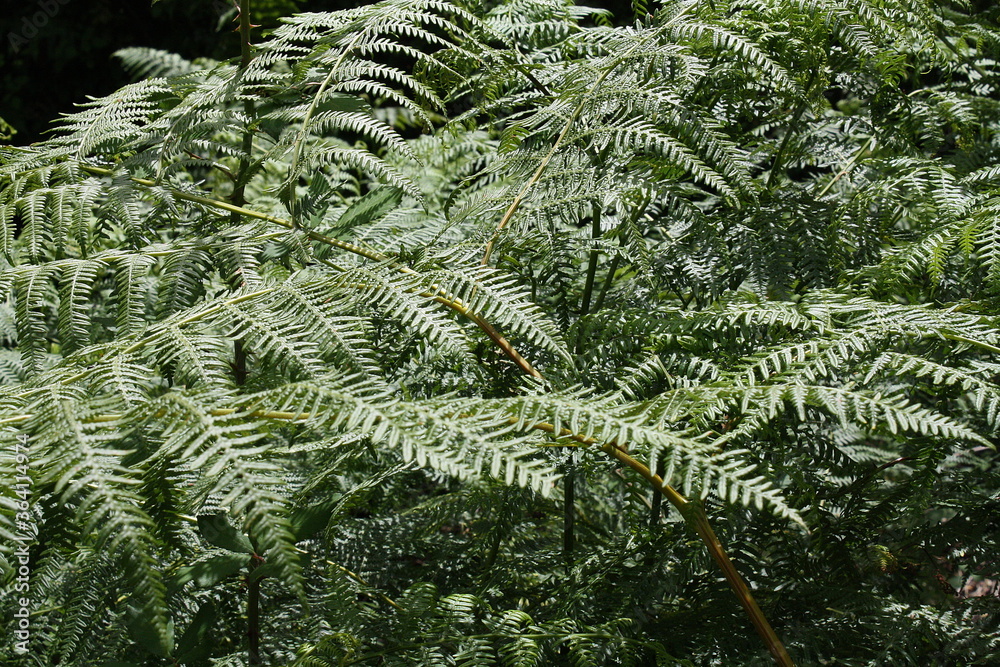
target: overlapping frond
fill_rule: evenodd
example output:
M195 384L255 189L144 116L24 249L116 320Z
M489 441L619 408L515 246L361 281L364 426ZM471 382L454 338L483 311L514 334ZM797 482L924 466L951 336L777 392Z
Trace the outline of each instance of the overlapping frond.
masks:
M235 640L217 641L213 627L242 638L256 603L266 658L276 664L672 664L674 658L750 665L760 648L736 632L708 553L743 599L737 567L795 654L817 661L867 665L903 645L915 664L993 654L992 632L976 633L996 606L930 590L977 573L995 580L997 467L994 447L1000 425L998 176L996 22L970 6L908 1L837 0L633 3L636 22L614 27L608 13L557 0L390 0L341 12L296 14L231 62L192 61L148 48L118 52L138 81L63 118L52 138L30 147L0 147L0 441L28 441L30 466L0 452L0 476L29 479L40 536L31 555L42 661L84 665L148 659L242 665ZM0 490L0 580L13 582L12 548L24 511L16 489ZM909 622L923 628L925 647L905 638Z

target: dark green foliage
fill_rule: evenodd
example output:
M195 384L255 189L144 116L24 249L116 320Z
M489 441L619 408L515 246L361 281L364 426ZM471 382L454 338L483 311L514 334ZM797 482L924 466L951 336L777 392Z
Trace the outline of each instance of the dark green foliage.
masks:
M0 438L0 474L15 479L17 436L29 435L33 512L40 536L31 546L32 650L38 664L246 664L248 632L259 633L264 664L335 665L766 665L767 653L687 520L622 463L621 447L703 510L797 664L993 664L1000 658L997 430L1000 425L998 167L997 15L965 4L910 2L634 2L635 24L612 28L605 13L553 0L474 2L391 0L344 12L294 15L256 46L250 63L185 60L164 51L131 49L118 55L139 80L61 120L54 138L27 148L0 148ZM5 485L0 518L4 591L15 582L18 494ZM560 498L572 478L575 499Z

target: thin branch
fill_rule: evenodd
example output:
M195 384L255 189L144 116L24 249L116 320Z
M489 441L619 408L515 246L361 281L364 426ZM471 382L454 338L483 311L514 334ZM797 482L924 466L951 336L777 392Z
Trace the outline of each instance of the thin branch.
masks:
M790 656L754 599L750 591L728 556L714 532L700 503L688 500L646 466L630 456L619 444L614 441L600 444L595 439L575 434L563 428L558 433L552 424L538 422L530 427L561 437L565 437L585 445L597 445L599 449L633 470L645 479L671 503L700 538L727 580L758 634L762 638L775 661L781 667L795 667ZM510 418L511 423L518 423L518 419Z
M290 221L247 208L208 197L193 194L174 188L170 188L172 194L179 199L238 214L242 216L266 221L290 229L296 229L295 225ZM313 231L306 231L308 238L375 261L389 261L390 258L374 251L365 249L359 246L328 237ZM108 169L86 165L80 165L82 170L96 175L107 176L113 176L114 172ZM164 187L151 180L135 177L128 177L133 182L148 187Z
M591 95L602 85L605 80L627 56L644 44L647 39L638 41L616 61L614 65L605 69L586 93L582 95L579 102L569 117L557 138L533 174L522 187L504 214L486 245L481 265L486 266L489 262L493 248L502 230L507 226L525 198L528 191L539 179L551 160L562 144L570 129L585 109ZM533 81L533 76L528 78ZM535 84L541 86L540 82Z
M287 187L288 197L288 207L292 225L296 230L299 226L298 221L296 190L297 170L301 155L301 149L308 132L308 128L320 99L338 72L343 61L365 33L363 31L358 31L351 43L344 49L315 94L303 119L301 127L296 137L293 149L293 154L288 174L289 182Z
M873 145L875 137L871 136L866 142L855 154L844 168L829 182L821 190L814 198L818 199L822 198L843 176L847 174Z
M429 296L475 323L522 371L540 379L541 375L487 320L467 308L461 301L438 294L430 294ZM263 220L290 229L296 228L291 222L280 218L208 197L196 195L171 188L171 192L180 199L231 212L247 217ZM309 230L303 230L310 239L374 261L391 262L391 258L380 253ZM114 172L107 169L85 165L81 165L81 169L90 173L103 176L113 176ZM158 187L154 181L130 176L131 181L147 187ZM418 275L415 270L393 263L394 268L404 274ZM199 313L197 319L217 311L217 308ZM268 293L268 289L254 294Z

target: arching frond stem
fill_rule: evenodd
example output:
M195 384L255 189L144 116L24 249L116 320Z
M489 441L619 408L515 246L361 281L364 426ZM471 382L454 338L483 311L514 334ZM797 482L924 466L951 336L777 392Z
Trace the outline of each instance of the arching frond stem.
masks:
M575 434L563 428L558 433L551 423L535 423L532 428L587 445L598 445L599 449L639 474L671 503L700 538L727 580L758 634L764 641L775 662L782 667L794 667L794 663L756 602L746 584L725 551L710 524L701 503L687 499L646 466L632 457L618 444L614 442L599 444L595 439ZM518 423L512 417L511 423Z
M634 51L643 46L649 37L645 39L637 41L630 49L626 51L616 63L604 70L585 94L581 95L580 100L551 147L541 161L533 174L525 183L505 212L491 237L487 243L481 263L484 266L488 264L493 248L501 232L508 224L526 196L530 188L538 181L555 154L561 146L571 128L585 108L591 97L616 68L618 64Z
M364 578L341 565L330 560L326 560L326 563L342 572L352 579L364 586L368 587L372 586ZM400 612L406 611L399 604L384 594L385 593L378 592L379 597L388 604Z
M266 221L290 229L295 229L295 225L287 220L208 197L194 194L171 188L171 193L179 199L235 213L242 216ZM308 231L307 235L311 239L375 261L387 261L389 258L377 252L365 249L359 246L328 237L313 231ZM104 176L112 176L114 172L108 169L86 165L81 165L81 169L92 174ZM159 184L151 180L135 177L129 177L132 182L148 187L155 187Z
M523 371L533 377L541 379L540 373L485 319L468 309L458 300L433 294L434 299L475 323L500 349L509 358ZM172 190L173 195L180 199L239 214L243 216L267 221L294 230L294 224L286 220L214 199L177 190ZM375 261L384 262L392 261L390 257L313 231L306 231L308 238ZM114 175L111 170L82 164L81 169L96 175L109 176ZM150 180L134 177L129 177L133 182L148 187L155 187L156 183ZM404 266L396 265L396 269L403 273L416 274L414 270ZM216 310L198 312L200 318Z
M364 33L363 31L358 31L353 40L340 55L337 61L323 81L313 98L303 119L301 127L296 137L293 149L293 156L289 167L288 200L288 208L293 228L298 229L298 216L296 210L297 201L295 184L298 165L300 161L302 145L308 133L309 125L319 101L337 73L341 71L340 67L346 57L358 42Z
M849 173L851 169L855 166L860 159L874 147L875 137L871 136L855 154L844 168L839 172L824 186L816 196L816 199L820 199L844 176Z

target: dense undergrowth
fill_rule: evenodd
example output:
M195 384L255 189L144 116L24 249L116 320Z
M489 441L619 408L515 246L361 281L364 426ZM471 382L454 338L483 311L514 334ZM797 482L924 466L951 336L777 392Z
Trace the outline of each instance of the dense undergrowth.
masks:
M138 81L63 118L51 139L26 148L0 147L0 391L4 660L41 665L657 665L686 664L987 665L1000 659L996 587L1000 497L995 442L1000 415L997 10L991 3L879 1L634 3L635 23L615 28L603 13L553 0L391 0L341 13L294 15L269 36L252 35L247 1L240 22L244 53L230 62L193 61L142 48L118 54ZM17 643L19 548L29 550L30 641Z

